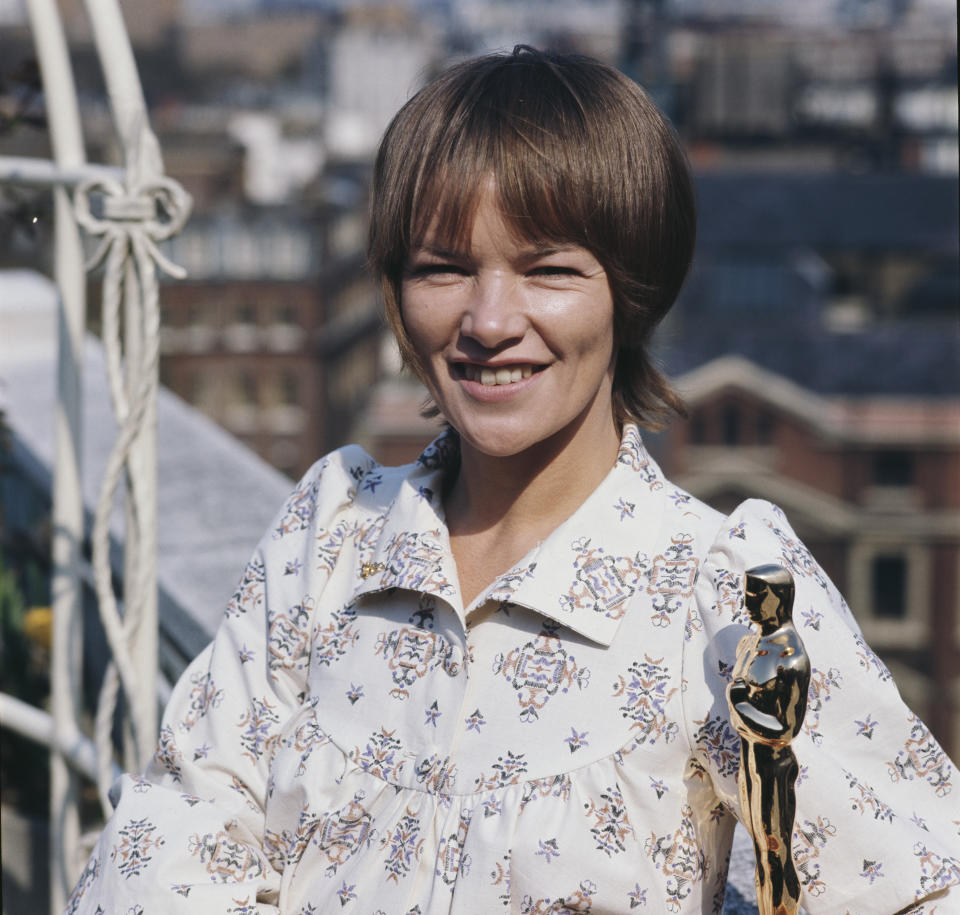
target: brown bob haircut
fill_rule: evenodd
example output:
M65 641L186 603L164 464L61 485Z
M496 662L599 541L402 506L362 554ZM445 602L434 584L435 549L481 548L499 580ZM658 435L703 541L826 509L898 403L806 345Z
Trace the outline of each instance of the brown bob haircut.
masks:
M492 176L504 219L520 238L580 245L592 252L606 271L614 302L615 366L613 405L616 422L634 421L647 428L661 428L672 413L684 413L683 403L649 357L648 346L653 330L673 304L689 268L695 240L695 197L687 162L674 131L645 93L633 82L609 66L584 56L548 53L518 45L511 54L495 54L466 61L443 72L405 104L386 130L375 164L369 247L370 268L381 281L387 319L397 338L404 362L423 378L423 372L402 322L401 285L408 257L430 230L441 244L459 248L469 239L475 210L488 178Z

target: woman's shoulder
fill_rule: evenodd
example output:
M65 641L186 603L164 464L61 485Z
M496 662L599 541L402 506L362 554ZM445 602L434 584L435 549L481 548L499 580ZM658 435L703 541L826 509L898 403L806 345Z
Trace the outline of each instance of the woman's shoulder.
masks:
M416 460L404 464L390 465L380 463L359 444L348 444L330 452L317 460L307 471L294 489L293 498L299 493L314 493L325 489L342 490L353 500L369 494L380 495L389 491L393 496L403 482L409 479L430 476L441 472L456 459L457 445L455 438L447 434L441 434L429 443Z
M727 514L717 514L719 520L700 568L695 587L698 622L705 637L727 642L731 652L750 623L744 604L744 577L747 570L760 566L776 565L788 570L794 582L796 615L794 622L805 630L845 632L860 640L859 628L849 607L829 575L795 531L785 513L779 506L766 500L753 498L739 503Z
M742 571L753 566L773 563L786 567L799 585L802 580L836 597L836 590L817 561L795 531L785 513L778 505L763 499L751 498L740 503L728 514L722 516L708 558L708 562Z
M776 562L789 568L796 574L810 574L825 586L821 571L793 530L784 512L776 504L761 498L748 498L736 504L714 505L709 494L696 495L684 487L685 481L673 482L662 470L645 447L636 428L631 426L626 429L618 458L616 486L625 494L616 507L624 506L628 515L646 518L647 523L655 514L660 516L660 534L672 543L682 542L684 555L696 558L707 570L717 567L741 572L751 566ZM635 510L640 499L645 499L645 513Z
M282 507L273 528L274 539L283 538L307 529L326 526L344 513L358 507L368 512L382 512L392 502L399 488L418 468L418 463L396 466L382 465L360 445L350 444L337 449L318 459L297 482Z
M815 564L807 549L794 531L784 511L774 503L762 498L748 498L731 507L718 508L662 477L664 502L669 523L676 525L681 517L690 529L696 531L706 563L732 564L747 567L761 563L780 562L796 570L812 570Z

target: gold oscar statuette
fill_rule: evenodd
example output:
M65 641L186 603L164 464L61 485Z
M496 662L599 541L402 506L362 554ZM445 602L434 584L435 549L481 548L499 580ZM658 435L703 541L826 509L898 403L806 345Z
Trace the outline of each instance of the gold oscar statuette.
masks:
M794 785L799 767L790 744L802 728L811 671L810 663L801 638L792 621L794 582L788 569L772 564L748 569L745 574L745 606L749 617L758 628L741 638L727 694L732 722L741 739L738 788L744 823L752 837L756 860L755 882L760 915L797 915L801 889L792 858L791 843L795 813Z

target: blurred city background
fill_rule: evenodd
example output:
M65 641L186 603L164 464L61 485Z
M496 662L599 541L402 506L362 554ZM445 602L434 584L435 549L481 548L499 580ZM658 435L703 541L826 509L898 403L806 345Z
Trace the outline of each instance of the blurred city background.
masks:
M126 0L122 6L167 172L194 196L194 215L164 253L189 271L186 281L163 281L158 456L161 669L169 684L210 636L240 568L293 479L330 448L355 440L387 464L412 460L439 428L418 414L425 393L400 367L363 262L369 187L374 148L392 113L431 75L454 60L520 43L583 52L615 65L642 84L676 124L695 172L699 202L698 248L692 274L658 338L659 359L689 401L690 418L646 440L671 479L722 510L752 495L775 500L845 595L870 642L893 672L904 696L955 758L960 752L960 405L957 30L953 0L341 0ZM50 326L52 209L49 192L0 184L0 353L0 405L4 418L0 486L0 689L42 706L45 694L49 595L53 377L25 351ZM51 157L44 96L22 0L0 0L0 155ZM61 0L90 161L120 164L119 149L82 0ZM0 758L5 816L45 817L46 751L3 730ZM93 423L85 432L91 503L110 434L105 386L94 377L84 389ZM95 697L106 651L91 608L84 635L86 689ZM5 863L4 886L10 913L36 889L37 872L10 874ZM99 332L100 277L88 280L89 331Z

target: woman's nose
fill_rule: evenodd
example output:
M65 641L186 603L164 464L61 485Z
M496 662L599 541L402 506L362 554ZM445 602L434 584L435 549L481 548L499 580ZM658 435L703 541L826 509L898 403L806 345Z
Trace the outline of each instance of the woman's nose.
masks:
M522 295L509 277L498 275L489 277L479 276L474 284L461 318L460 329L462 333L488 349L495 349L523 337L526 329L526 320L522 305Z

